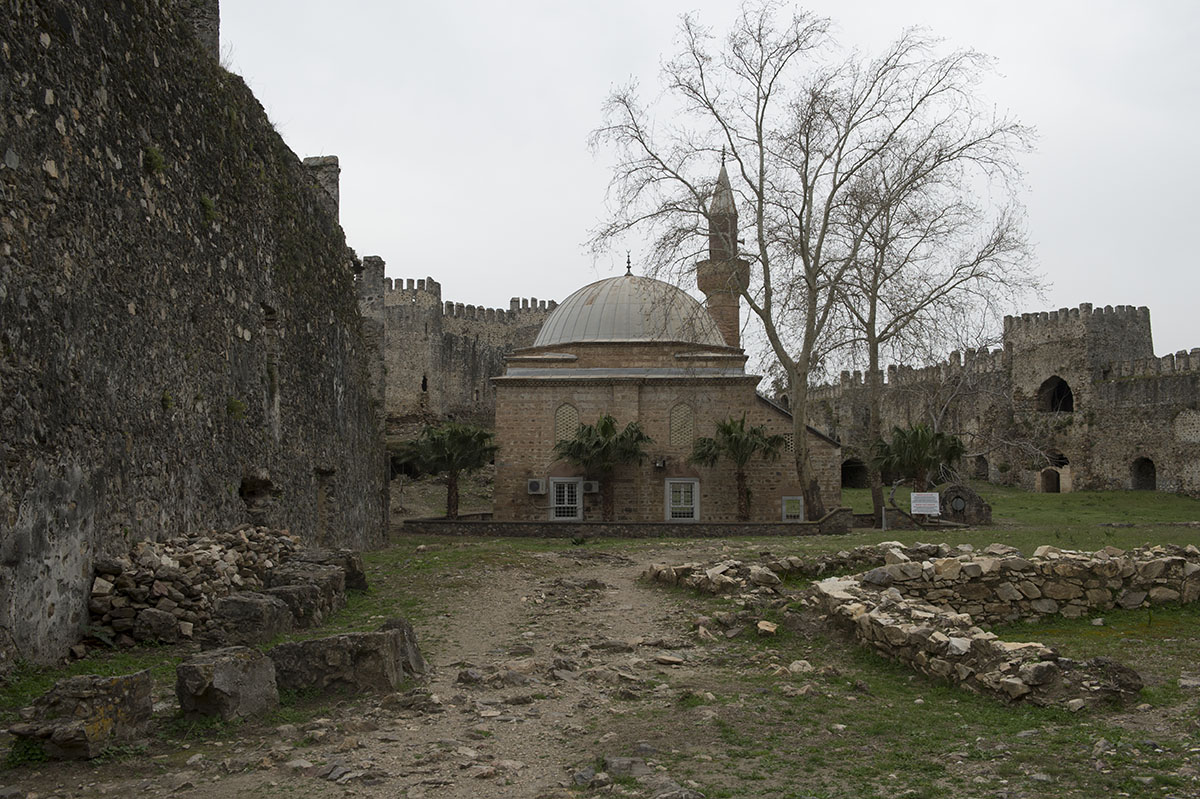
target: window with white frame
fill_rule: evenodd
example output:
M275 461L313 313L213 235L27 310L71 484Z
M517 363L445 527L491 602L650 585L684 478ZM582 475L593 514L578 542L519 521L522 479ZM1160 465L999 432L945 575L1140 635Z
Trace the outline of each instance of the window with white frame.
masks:
M578 521L582 519L582 478L550 478L550 519L561 521Z
M782 521L804 521L804 501L802 496L784 496L782 499Z
M665 483L665 517L667 521L699 520L699 481L695 479L667 479Z

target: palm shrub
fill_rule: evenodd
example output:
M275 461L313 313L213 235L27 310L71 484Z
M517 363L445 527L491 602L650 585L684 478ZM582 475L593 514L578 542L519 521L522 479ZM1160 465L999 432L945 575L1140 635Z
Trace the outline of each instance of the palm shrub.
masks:
M418 438L403 443L393 458L395 466L410 465L419 472L431 474L445 474L447 481L447 519L457 519L459 504L459 476L477 470L490 463L499 447L492 442L492 433L477 426L452 422L447 422L437 426L426 426Z
M892 473L902 479L912 480L914 491L925 491L933 480L942 476L965 452L964 444L956 436L933 430L926 425L921 424L905 429L894 426L890 443L882 440L877 442L874 463L882 471Z
M715 437L702 437L696 440L689 462L713 468L722 458L732 462L735 470L738 521L748 521L750 517L750 492L745 471L747 464L757 454L766 460L777 460L786 442L784 435L768 433L765 427L760 425L747 426L745 414L739 419L729 418L716 423Z
M639 462L645 458L644 446L653 443L653 439L644 432L637 421L630 422L622 429L618 431L616 419L606 413L594 424L581 424L572 438L560 440L555 444L553 452L556 457L580 467L588 478L600 481L603 520L609 521L613 519L614 491L612 478L617 468L623 465Z

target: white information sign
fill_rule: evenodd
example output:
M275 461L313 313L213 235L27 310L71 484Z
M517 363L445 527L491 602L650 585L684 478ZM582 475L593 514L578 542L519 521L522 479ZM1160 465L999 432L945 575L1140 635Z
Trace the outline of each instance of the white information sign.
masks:
M936 516L940 514L939 494L936 492L915 492L911 494L911 513L915 515L919 514L926 515Z

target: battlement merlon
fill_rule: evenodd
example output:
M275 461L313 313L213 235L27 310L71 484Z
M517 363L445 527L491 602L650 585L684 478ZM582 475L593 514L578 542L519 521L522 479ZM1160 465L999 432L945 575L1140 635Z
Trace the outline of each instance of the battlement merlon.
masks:
M1190 352L1185 350L1159 357L1151 357L1111 362L1104 371L1103 379L1116 380L1132 378L1153 377L1178 374L1200 373L1200 348L1193 348Z
M385 272L386 263L380 256L364 256L361 261L362 265L361 272L355 277L360 304L366 304L372 307L377 306L382 310L386 283Z
M1006 335L1011 331L1025 327L1036 326L1088 319L1094 317L1115 319L1124 318L1149 321L1149 307L1125 305L1097 307L1090 303L1082 303L1076 308L1061 308L1057 310L1026 313L1015 316L1008 315L1004 317L1003 328Z
M330 201L335 219L339 219L340 193L340 167L338 157L334 155L305 157L301 163L311 174Z
M194 31L197 40L205 53L215 60L220 61L220 41L219 37L220 19L219 0L189 0L182 4L181 14Z

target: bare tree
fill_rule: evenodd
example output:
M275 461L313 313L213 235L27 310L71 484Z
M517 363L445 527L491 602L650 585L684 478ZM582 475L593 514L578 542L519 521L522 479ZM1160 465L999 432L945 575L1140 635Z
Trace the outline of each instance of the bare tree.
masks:
M785 375L794 421L795 458L809 519L825 512L805 435L810 374L837 342L831 328L843 280L863 256L864 241L889 206L888 197L901 197L968 162L990 169L1026 133L1018 124L980 111L972 94L988 62L972 50L937 56L937 43L917 32L906 32L877 58L865 59L856 54L832 61L828 21L803 12L782 17L776 4L745 6L727 36L720 42L692 16L682 17L680 52L663 67L664 92L652 109L641 105L635 84L617 90L606 100L604 125L593 134L593 145L612 145L618 153L610 188L614 217L596 232L593 243L602 248L635 228L652 234L651 270L680 277L692 270L702 243L713 229L708 202L718 188L709 178L719 150L730 165L743 230L721 231L733 253L740 236L749 243L742 255L750 264L750 280L736 288L758 322ZM671 121L656 126L652 110L669 114Z
M863 443L869 446L882 439L882 352L901 354L923 343L944 345L950 339L947 323L958 325L973 310L986 310L999 301L1012 302L1019 296L1038 287L1038 278L1030 271L1027 245L1015 199L993 215L970 199L976 186L964 184L965 170L948 170L937 180L915 185L907 196L898 196L886 191L891 176L882 174L877 183L886 190L864 204L859 213L873 219L864 236L860 254L840 286L847 321L866 360L865 378L868 414ZM869 459L867 469L874 511L877 521L884 510L882 475L875 459ZM932 430L939 431L946 405L938 402L941 411L928 420ZM1015 172L1015 165L1009 164L1004 171Z

